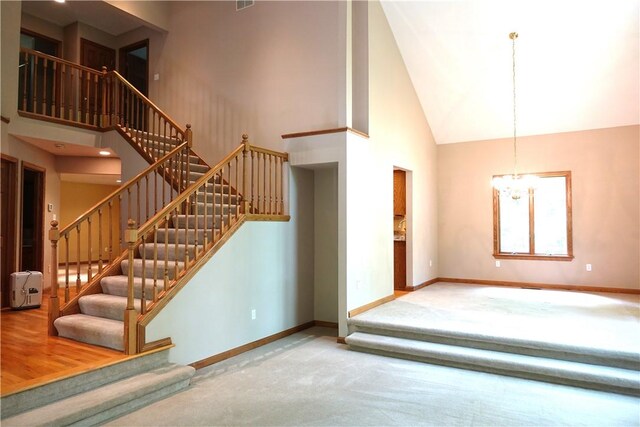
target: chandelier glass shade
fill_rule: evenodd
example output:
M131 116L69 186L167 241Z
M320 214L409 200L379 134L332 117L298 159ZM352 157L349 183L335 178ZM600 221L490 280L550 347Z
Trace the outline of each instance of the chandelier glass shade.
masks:
M513 144L514 172L510 175L497 176L493 178L492 183L493 187L502 194L506 196L510 196L513 200L518 200L525 195L528 195L530 189L534 189L539 178L534 175L519 175L517 167L517 132L516 87L516 65L515 42L518 37L518 33L513 32L508 35L512 42L512 73L513 95Z

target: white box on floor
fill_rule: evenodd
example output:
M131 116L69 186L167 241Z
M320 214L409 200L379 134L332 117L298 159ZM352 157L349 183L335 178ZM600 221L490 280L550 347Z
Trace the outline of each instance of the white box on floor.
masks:
M10 307L15 310L34 308L40 307L42 299L42 291L43 277L41 272L33 271L27 271L23 272L15 272L10 275Z

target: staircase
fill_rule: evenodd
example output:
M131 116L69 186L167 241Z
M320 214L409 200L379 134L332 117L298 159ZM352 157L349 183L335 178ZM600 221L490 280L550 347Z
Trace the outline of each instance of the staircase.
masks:
M193 135L189 124L184 129L115 71L95 70L35 51L21 48L20 63L35 64L20 74L20 84L25 87L18 108L19 115L100 131L115 130L149 163L149 167L73 222L60 229L56 220L51 222L52 264L65 270L63 284L59 287L57 275L52 278L49 308L49 333L95 345L99 345L134 354L170 344L170 337L153 343L145 342L145 327L246 220L289 220L284 213L284 163L288 161L287 154L250 145L245 134L240 145L214 166L210 166L192 150ZM47 92L37 91L42 87L60 87L60 96L49 98ZM87 261L88 265L81 275L81 263ZM58 69L60 73L42 72L48 69ZM92 263L98 259L97 271L93 271ZM27 93L38 94L33 100Z
M81 296L78 300L79 313L60 317L53 322L59 336L91 344L98 345L124 351L124 316L127 304L129 272L133 274L134 307L137 312L141 312L144 276L147 287L151 284L152 288L146 290L144 298L150 302L156 297L159 291L165 289L165 275L170 280L176 279L176 273L184 270L185 264L182 260L195 258L196 253L203 250L205 229L209 229L207 240L211 241L214 233L220 233L222 226L228 225L229 212L234 219L239 212L239 197L229 194L231 189L218 178L213 185L208 185L195 204L196 212L201 215L175 214L171 216L166 227L157 230L155 243L140 244L136 249L132 264L128 258L119 261L119 274L111 275L101 279L99 292ZM196 182L210 170L209 166L203 164L198 156L189 155L189 179L185 188ZM176 268L165 269L165 264L156 260L166 260ZM167 151L177 148L177 142L172 141ZM154 149L149 151L156 158L160 150ZM208 213L207 224L203 223L204 212ZM158 138L156 145L168 143Z

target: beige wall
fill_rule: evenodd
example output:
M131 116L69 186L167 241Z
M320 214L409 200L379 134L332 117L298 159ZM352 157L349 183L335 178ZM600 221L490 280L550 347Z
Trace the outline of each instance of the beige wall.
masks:
M338 322L338 169L336 164L332 167L316 169L314 173L314 192L313 209L314 237L314 320L333 322Z
M151 82L152 99L180 124L192 123L194 131L194 149L210 162L218 161L241 142L241 134L247 131L252 142L258 145L278 149L282 148L281 134L285 133L337 127L339 90L337 82L340 47L338 41L338 16L339 2L257 2L252 7L236 12L234 2L177 2L171 5L170 27L163 47L151 46L152 63L159 55L156 71L161 79Z
M511 140L494 140L438 146L439 263L440 277L630 288L640 289L639 206L639 166L640 126L627 126L614 128L518 138L518 162L521 172L571 171L573 195L573 243L575 259L571 262L518 260L502 260L500 268L496 268L492 255L493 245L492 189L489 182L494 174L512 173L513 164ZM593 265L593 272L587 272L585 266L588 262Z
M59 218L60 228L64 228L99 202L119 188L118 186L92 184L62 181L60 188L60 213ZM109 213L105 212L103 226L96 220L92 222L92 261L97 261L99 253L99 233L102 229L102 259L107 261L108 257L109 235L109 228L104 226L107 222ZM80 262L87 262L89 245L86 236L86 224L82 224L80 246ZM72 232L69 241L69 262L78 262L77 249L77 234ZM118 247L119 231L118 221L113 221L111 231L114 241L112 247L114 255L119 255L120 251ZM66 262L66 251L65 244L61 241L59 245L59 264ZM117 218L120 210L119 203L116 203L113 208L113 217Z

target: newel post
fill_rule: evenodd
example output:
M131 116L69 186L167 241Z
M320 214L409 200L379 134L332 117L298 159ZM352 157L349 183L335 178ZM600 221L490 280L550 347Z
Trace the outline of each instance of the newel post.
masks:
M57 245L59 238L58 220L52 220L50 224L51 228L49 232L49 238L51 242L52 251L51 254L51 282L50 297L48 313L48 334L51 336L57 336L58 334L53 322L58 318L60 314L58 294L58 260Z
M250 149L251 149L247 133L242 135L243 153L243 182L242 189L243 211L245 215L249 213L248 188L248 184L249 176L248 178L249 166L249 162L248 158Z
M128 245L128 257L129 261L128 268L128 277L127 304L124 319L124 344L125 354L137 354L137 318L138 314L134 305L134 289L133 285L134 279L134 257L135 245L137 241L137 230L135 227L136 223L133 219L129 219L127 229L125 232L125 240Z
M107 97L108 93L107 86L107 70L106 66L102 66L102 72L101 99L102 103L101 108L102 108L101 123L101 127L105 128L111 125L107 108Z
M192 135L191 124L186 124L185 138L187 143L187 145L190 149L192 146L192 141L193 137Z

